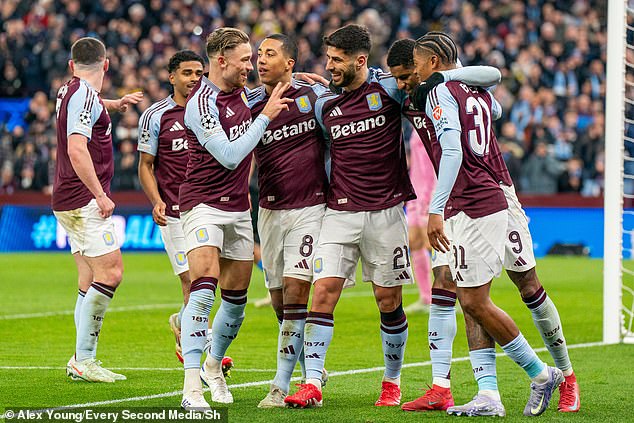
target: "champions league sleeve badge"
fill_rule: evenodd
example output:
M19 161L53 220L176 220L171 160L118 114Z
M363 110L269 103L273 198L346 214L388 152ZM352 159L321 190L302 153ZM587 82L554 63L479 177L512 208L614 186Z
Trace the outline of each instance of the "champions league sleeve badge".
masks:
M206 131L211 131L217 124L218 123L216 119L210 114L205 114L201 116L201 124L202 128Z
M139 137L139 139L140 143L147 144L149 143L150 139L150 133L148 129L143 129Z
M90 111L84 110L79 114L79 123L85 126L90 126L91 122L91 116Z

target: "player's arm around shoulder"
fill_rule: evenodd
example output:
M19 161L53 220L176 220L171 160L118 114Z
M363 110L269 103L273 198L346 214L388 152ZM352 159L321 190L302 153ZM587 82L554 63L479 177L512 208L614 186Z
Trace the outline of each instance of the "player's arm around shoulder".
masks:
M391 98L402 106L404 105L406 100L408 97L407 92L398 88L398 84L395 78L388 72L386 72L378 68L370 68L371 76L371 80L376 82L383 88L390 98Z
M501 73L497 68L489 66L468 66L439 72L443 77L444 82L455 81L463 82L468 85L483 87L488 87L499 84L501 80Z

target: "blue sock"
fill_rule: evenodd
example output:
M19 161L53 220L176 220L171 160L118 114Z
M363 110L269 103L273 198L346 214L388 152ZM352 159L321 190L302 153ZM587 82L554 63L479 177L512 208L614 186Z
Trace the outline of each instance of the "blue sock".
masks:
M430 352L430 356L432 363L432 374L436 384L440 379L449 380L450 375L453 341L455 337L457 328L455 312L456 294L450 291L434 288L432 290L432 303L430 307L430 314L428 322L428 337ZM442 386L447 388L450 386Z
M303 352L304 328L307 315L307 304L289 304L284 306L284 319L280 327L278 339L277 368L276 375L272 383L288 393L290 388L290 381L294 369L299 357Z
M315 312L308 313L304 331L304 350L307 382L312 381L318 382L321 387L321 379L327 350L332 339L334 328L334 320L332 314Z
M403 361L405 348L408 336L408 324L407 319L401 304L394 311L387 313L381 312L381 325L380 329L385 367L384 378L395 379L399 380Z
M86 293L86 292L79 289L74 312L74 321L76 329L76 333L78 333L81 313L81 309Z
M262 260L259 260L256 264L256 265L260 271L263 271L263 265Z
M207 334L209 315L214 302L217 279L212 277L202 277L192 281L189 301L183 312L181 324L181 345L183 350L184 366L185 369L199 368L203 350L205 343Z
M485 348L483 349L470 351L469 354L474 376L478 385L479 391L487 390L494 391L498 391L496 368L496 355L495 348Z
M567 371L572 369L572 365L568 353L565 337L563 333L563 329L557 308L545 291L543 287L541 287L533 296L526 298L522 298L528 308L531 312L534 323L539 331L541 336L557 367L563 371Z
M228 348L237 335L245 316L244 312L247 301L247 290L231 290L221 289L221 295L222 299L221 304L212 323L212 331L213 335L212 340L211 357L219 362L222 360Z
M533 379L545 369L546 364L540 360L534 351L530 346L521 333L515 338L515 339L502 347L505 353L514 361L523 368L531 379Z
M79 328L77 332L76 347L76 360L81 361L87 359L96 357L97 342L107 308L114 294L116 288L97 282L93 282L87 291L81 306L79 321Z

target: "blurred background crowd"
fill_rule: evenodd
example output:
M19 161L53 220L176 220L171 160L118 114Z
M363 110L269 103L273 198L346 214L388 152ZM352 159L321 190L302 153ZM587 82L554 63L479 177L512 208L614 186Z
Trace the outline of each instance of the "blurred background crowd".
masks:
M504 108L503 118L498 121L498 141L518 191L527 194L550 194L573 191L588 196L602 195L604 167L604 121L607 0L330 0L148 0L3 0L0 5L0 100L4 107L0 107L0 195L20 190L39 190L50 194L56 159L55 118L54 108L57 89L69 78L67 63L71 44L82 36L97 36L105 42L111 63L102 92L102 98L116 98L133 91L144 90L146 100L135 110L122 115L112 115L116 163L113 190L138 189L136 143L138 117L150 104L170 94L166 68L168 58L179 49L191 49L204 55L205 36L220 25L238 27L250 34L254 46L269 33L282 32L297 37L300 58L294 69L325 74L322 37L348 22L366 25L374 37L370 65L385 67L385 55L392 41L403 37L418 38L430 30L448 31L460 46L462 64L490 64L502 70L503 81L493 92ZM257 84L255 71L250 84Z

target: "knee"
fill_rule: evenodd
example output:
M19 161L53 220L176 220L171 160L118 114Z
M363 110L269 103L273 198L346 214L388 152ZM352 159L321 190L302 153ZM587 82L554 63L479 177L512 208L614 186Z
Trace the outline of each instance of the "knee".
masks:
M284 282L283 296L285 304L305 304L307 303L310 290L310 282L295 280L291 282Z
M463 309L464 313L469 315L478 322L483 309L483 303L475 297L470 295L460 294L459 293L458 298L461 308Z
M311 307L311 311L327 313L331 313L333 312L338 299L339 293L332 287L325 284L316 283L314 288Z
M282 321L284 312L284 304L283 299L281 294L281 290L270 290L271 298L271 304L274 311L277 317L278 321Z
M536 273L535 268L529 270L524 272L508 272L509 276L518 289L522 298L528 298L534 295L542 287Z
M106 270L106 275L104 283L116 287L121 283L123 275L123 265L116 265L118 266L113 266L107 269Z
M376 302L380 312L383 313L389 313L397 309L402 303L402 297L401 292L391 289L387 292L381 293L375 293L376 297Z
M448 266L440 266L433 269L434 279L432 287L436 289L440 289L456 293L456 285L452 277L451 272Z

